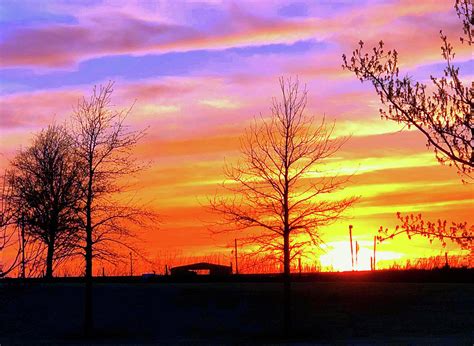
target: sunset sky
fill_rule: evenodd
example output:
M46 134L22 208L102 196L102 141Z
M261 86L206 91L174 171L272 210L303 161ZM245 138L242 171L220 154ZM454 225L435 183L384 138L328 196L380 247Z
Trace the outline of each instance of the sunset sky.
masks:
M151 162L151 167L138 176L137 195L159 213L162 221L157 229L150 228L141 235L146 241L144 247L150 258L173 252L196 256L220 252L231 255L227 248L239 234L211 236L206 222L212 219L203 206L209 196L213 196L223 178L223 163L239 157L239 137L257 114L268 115L272 96L278 96L278 76L297 76L308 89L308 114L335 120L337 136L353 136L325 169L335 172L355 173L350 185L339 195L358 195L362 198L347 214L348 218L321 230L327 247L321 261L338 269L349 269L348 224L354 225L354 235L361 245L361 268L368 268L373 236L381 225L395 227L397 213L421 213L429 220L444 219L473 223L473 187L462 183L455 169L439 165L420 134L380 118L378 111L381 105L371 85L361 83L349 72L342 69L342 54L350 55L361 39L371 48L382 38L388 49L397 48L403 73L422 81L429 81L429 75L441 76L444 65L441 56L439 30L443 30L455 47L457 64L465 81L473 81L472 49L460 44L461 26L451 1L233 1L3 1L0 6L0 169L4 169L20 147L27 146L33 134L53 122L60 123L68 119L77 100L95 85L115 81L113 103L119 108L134 106L127 122L134 128L149 130L135 153L140 159ZM408 240L401 237L379 246L379 261L444 254L441 247L423 239ZM449 245L447 250L455 254L456 248Z

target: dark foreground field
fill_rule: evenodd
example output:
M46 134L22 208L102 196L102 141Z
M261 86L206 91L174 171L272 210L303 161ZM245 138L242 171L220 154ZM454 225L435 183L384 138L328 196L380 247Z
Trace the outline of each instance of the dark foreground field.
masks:
M84 286L80 283L31 283L24 284L0 283L0 344L23 343L41 343L48 344L65 342L76 343L208 343L339 343L448 344L474 344L474 285L470 283L401 283L379 282L298 282L293 284L293 314L294 336L288 340L281 339L282 295L282 284L277 282L147 283L98 283L94 285L94 305L95 326L98 334L94 339L81 339Z

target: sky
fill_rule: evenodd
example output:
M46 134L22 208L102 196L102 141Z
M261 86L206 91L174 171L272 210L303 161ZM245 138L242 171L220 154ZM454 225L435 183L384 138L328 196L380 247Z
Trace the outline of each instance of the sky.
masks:
M361 246L360 266L365 269L369 264L373 237L380 226L393 227L397 224L396 213L421 213L429 220L443 219L472 222L473 187L461 183L455 169L439 165L420 134L380 118L378 111L381 105L371 85L361 83L349 72L342 69L342 53L350 56L360 39L370 48L382 39L388 49L398 49L402 73L426 83L430 75L441 76L444 64L441 56L439 30L443 30L455 47L457 64L465 81L473 80L472 51L460 44L461 26L450 1L119 1L3 1L0 5L0 167L5 168L20 148L28 145L33 135L50 123L66 121L80 97L89 94L93 86L114 81L113 103L118 109L134 105L127 123L134 129L147 129L147 134L135 151L137 158L151 164L137 179L135 194L160 214L161 222L142 232L146 253L152 258L175 253L196 256L220 253L231 258L229 245L242 234L210 235L208 221L213 219L205 209L206 200L215 194L223 177L223 163L239 158L239 139L256 115L268 116L272 96L278 96L278 77L297 77L308 89L308 114L336 121L336 135L352 137L325 169L354 173L351 183L340 195L360 195L360 200L347 214L347 218L320 230L326 243L324 251L314 249L313 261L319 258L322 264L339 269L349 269L348 224L354 225L354 236ZM452 245L444 249L423 239L408 240L403 236L379 245L379 260L400 260L456 252Z

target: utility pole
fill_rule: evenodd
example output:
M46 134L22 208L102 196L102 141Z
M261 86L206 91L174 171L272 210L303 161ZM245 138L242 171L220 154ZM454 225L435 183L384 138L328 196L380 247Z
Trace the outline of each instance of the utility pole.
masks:
M235 237L234 244L235 261L236 274L239 274L238 267L238 254L237 250L238 252L237 245L237 240Z
M130 257L130 276L133 276L133 265L132 252L129 253Z
M374 236L373 253L373 269L375 272L376 268L376 236Z
M352 230L353 226L351 225L349 225L350 244L351 254L352 269L354 272L354 260L353 245L352 234Z

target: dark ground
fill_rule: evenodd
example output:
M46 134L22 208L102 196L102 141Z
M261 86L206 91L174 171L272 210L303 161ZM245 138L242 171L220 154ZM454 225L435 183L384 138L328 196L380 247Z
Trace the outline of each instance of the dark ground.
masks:
M84 284L77 282L0 282L0 345L28 343L54 344L63 342L80 344L87 343L168 343L200 344L217 343L243 343L312 344L316 343L367 344L461 344L472 345L474 341L474 283L398 282L368 282L349 280L330 282L303 280L292 284L294 336L289 341L281 338L282 322L282 284L278 282L239 282L162 282L94 283L94 314L97 337L86 340L81 337L83 312Z

